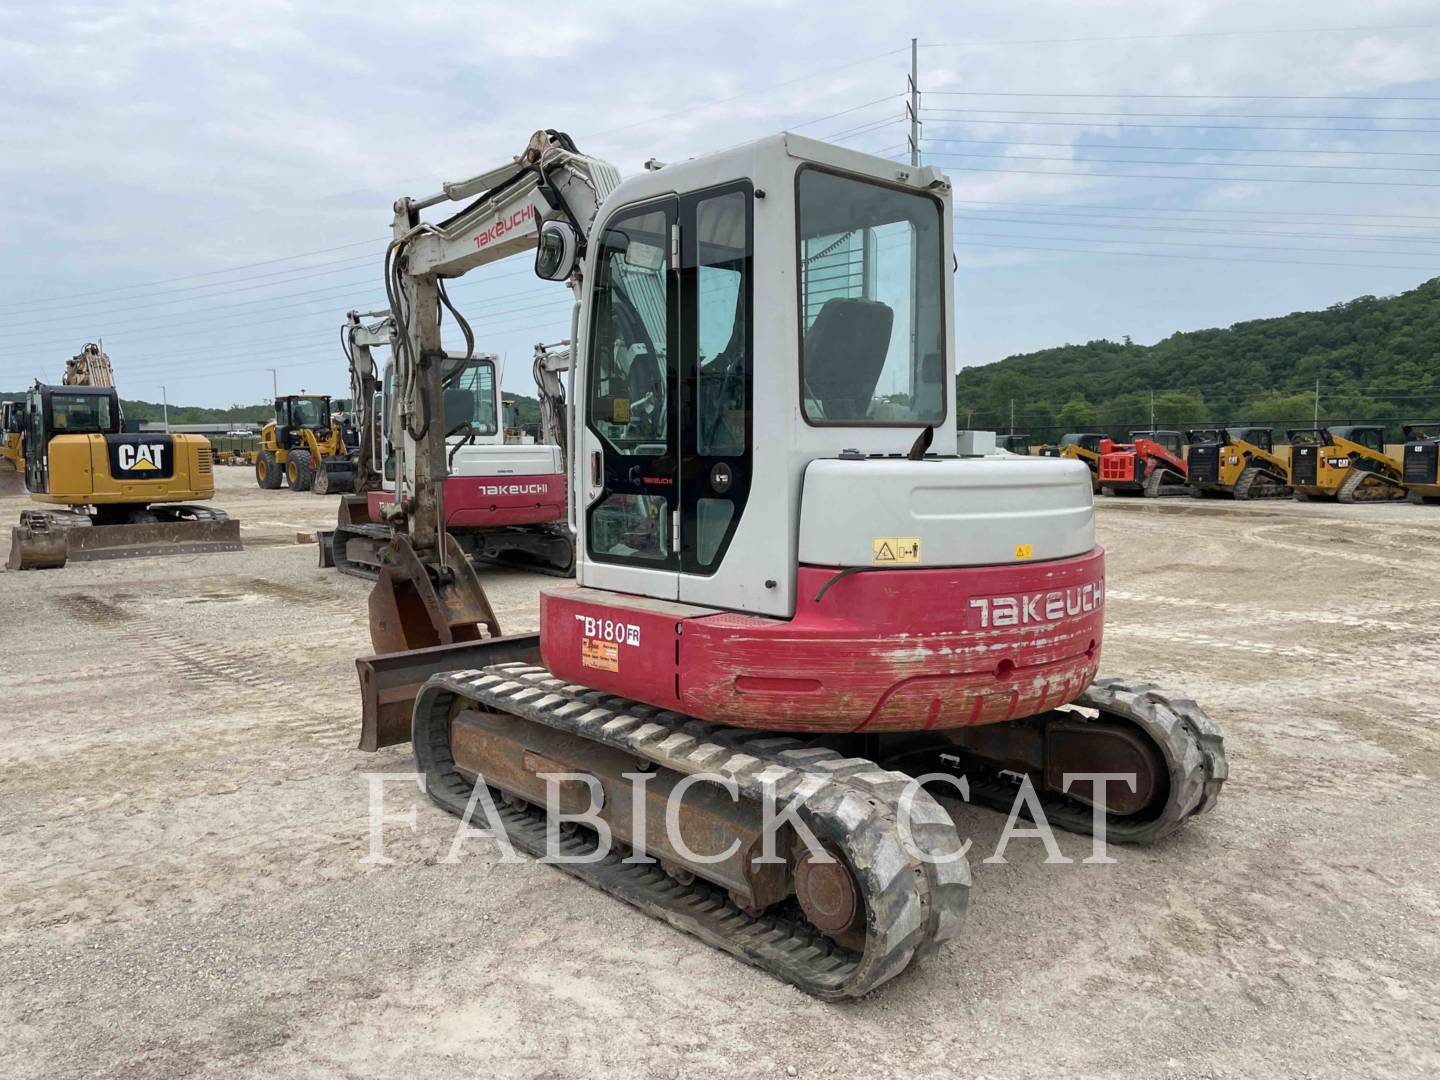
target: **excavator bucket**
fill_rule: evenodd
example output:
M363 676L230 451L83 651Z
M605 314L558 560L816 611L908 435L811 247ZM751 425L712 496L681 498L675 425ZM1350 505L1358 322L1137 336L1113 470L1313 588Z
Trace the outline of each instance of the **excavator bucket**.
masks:
M372 644L377 654L388 654L481 639L483 627L490 637L500 637L500 626L473 567L452 535L444 534L446 566L428 570L405 535L397 533L389 542L368 605Z
M499 623L472 566L453 537L446 534L446 567L432 570L418 557L407 536L397 533L383 551L378 577L369 599L370 628L375 655L356 660L362 695L362 730L359 748L370 751L409 740L412 705L421 687L433 674L506 662L538 662L539 652L538 634L501 637Z
M0 462L0 496L18 495L25 491L24 477L22 473L10 465L8 461Z

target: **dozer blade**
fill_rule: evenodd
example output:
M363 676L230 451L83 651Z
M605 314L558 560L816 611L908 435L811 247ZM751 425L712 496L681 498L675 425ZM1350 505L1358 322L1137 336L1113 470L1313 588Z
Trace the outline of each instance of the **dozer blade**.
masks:
M6 566L13 570L62 568L69 560L88 561L242 550L238 520L169 521L138 524L84 525L61 523L39 514L12 529L12 549Z
M395 533L383 555L381 568L368 602L371 641L376 654L386 654L458 642L481 640L483 627L491 638L501 636L499 623L469 560L452 535L444 534L446 566L430 567L420 559L406 535Z
M528 633L357 658L356 665L362 694L362 727L359 749L372 752L379 748L410 742L414 700L429 677L450 671L516 662L534 665L540 662L539 633Z

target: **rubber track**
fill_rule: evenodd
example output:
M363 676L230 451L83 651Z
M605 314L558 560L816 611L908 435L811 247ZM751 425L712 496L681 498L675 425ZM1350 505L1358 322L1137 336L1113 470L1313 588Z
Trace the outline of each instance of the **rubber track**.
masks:
M1236 500L1289 497L1292 493L1284 479L1278 477L1268 469L1251 461L1245 468L1237 480L1232 493Z
M1146 683L1130 683L1114 677L1097 679L1072 705L1100 711L1099 723L1119 718L1140 728L1160 748L1167 767L1169 783L1168 798L1160 813L1139 821L1114 816L1106 822L1107 838L1124 843L1150 844L1177 833L1191 818L1212 809L1229 774L1219 727L1192 699L1174 698ZM1068 831L1085 834L1093 833L1092 807L1055 794L1041 792L1040 801L1048 822ZM1014 802L1016 786L997 778L971 778L971 801L1008 813ZM1074 721L1074 712L1057 712L1055 716Z
M897 806L911 779L870 762L768 733L727 729L564 682L538 666L513 664L433 676L417 695L411 740L431 798L452 814L463 815L474 785L455 769L449 746L449 718L467 704L514 715L584 739L614 747L680 773L712 772L733 778L745 798L760 799L766 784L773 784L779 808L808 780L819 786L800 806L799 815L821 840L834 844L854 873L866 902L866 943L858 955L831 942L783 904L755 917L742 912L720 889L699 880L682 886L653 865L627 864L616 851L594 864L554 864L579 878L824 1000L859 997L902 973L961 930L972 876L964 858L944 864L918 858L903 847L896 824ZM960 850L953 821L930 796L918 790L910 817L915 849L939 855ZM518 810L498 801L496 808L514 844L538 857L546 851L546 821L540 809ZM577 852L588 845L579 833L569 841Z
M1165 467L1157 467L1144 481L1142 495L1147 498L1181 496L1191 494L1186 478Z
M1407 493L1405 488L1397 482L1381 474L1352 467L1336 492L1336 501L1344 503L1356 503L1405 499ZM1378 482L1367 489L1374 494L1363 494L1362 489L1367 478L1373 478Z

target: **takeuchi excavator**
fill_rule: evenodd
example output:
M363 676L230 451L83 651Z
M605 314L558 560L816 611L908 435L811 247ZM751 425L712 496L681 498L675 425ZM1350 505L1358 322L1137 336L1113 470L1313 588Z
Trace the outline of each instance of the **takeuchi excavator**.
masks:
M1290 430L1291 457L1288 480L1297 500L1332 499L1341 503L1354 503L1406 499L1407 491L1403 481L1404 464L1385 453L1384 428L1379 425L1345 425L1323 428Z
M964 776L971 801L1007 810L1028 791L1051 824L1088 832L1099 817L1112 841L1158 841L1214 805L1227 772L1220 731L1195 702L1141 682L1099 678L1106 586L1087 469L1078 461L1008 455L956 434L951 186L942 173L787 134L620 179L614 167L581 154L565 134L541 130L514 161L421 199L400 199L386 265L397 321L398 513L369 609L374 656L360 659L367 748L409 739L430 797L459 816L488 801L516 849L576 857L561 869L825 1000L862 995L903 972L960 931L972 882L955 823L924 784L951 794ZM542 591L539 634L504 635L469 563L445 528L445 441L437 416L444 371L439 295L442 280L533 247L537 275L573 289L569 513L578 538L576 580ZM462 204L432 223L421 211L451 201ZM778 828L766 808L794 807ZM549 817L590 810L588 824Z
M96 345L88 344L66 364L62 385L35 384L25 399L23 452L26 486L32 500L69 509L23 511L13 532L8 568L18 570L57 568L67 561L240 550L238 523L218 509L189 502L214 497L213 463L210 443L203 435L125 432L108 356Z
M445 526L470 559L569 577L573 568L574 546L568 523L563 441L552 437L539 442L505 434L500 390L502 371L499 355L473 351L473 337L465 355L446 356L441 379L442 424L446 441ZM368 325L362 321L382 313L349 313L344 336L359 411L365 469L355 495L342 498L335 531L320 534L321 566L332 565L355 576L375 578L390 534L386 519L396 501L396 442L400 428L391 415L395 400L394 321L388 314ZM542 422L556 413L544 403L564 390L557 377L568 365L568 353L539 346L534 368L542 404ZM372 350L379 345L392 346L392 359L384 365L375 391L376 364Z
M1293 494L1288 484L1288 464L1274 452L1272 431L1267 427L1232 427L1223 429L1193 430L1187 433L1189 448L1186 460L1188 480L1193 493L1199 495L1229 496L1237 500L1289 497Z

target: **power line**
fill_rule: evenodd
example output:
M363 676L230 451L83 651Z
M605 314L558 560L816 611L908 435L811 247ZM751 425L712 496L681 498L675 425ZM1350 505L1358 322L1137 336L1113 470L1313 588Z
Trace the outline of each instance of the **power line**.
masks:
M935 136L926 138L932 142L985 146L1024 146L1069 148L1079 150L1093 149L1192 152L1213 154L1222 153L1257 153L1303 155L1335 155L1371 157L1375 156L1440 157L1440 150L1428 152L1411 151L1255 148L1251 147L1207 147L1160 145L1108 144L1097 147L1086 146L1070 142L1037 142L1017 140L988 141ZM955 121L940 121L941 125L960 123ZM1354 168L1350 166L1331 166L1337 168ZM1427 169L1406 171L1435 171Z
M1022 123L1029 126L1094 128L1099 127L1141 127L1159 130L1256 131L1274 132L1345 133L1371 135L1407 135L1440 133L1440 129L1385 129L1354 127L1328 127L1265 125L1165 124L1148 123L1140 124L1127 124L1120 122L1045 121L1027 120ZM1017 126L1017 122L1013 120L997 120L970 118L963 123L975 125L979 124ZM941 110L923 109L922 115ZM944 110L949 113L964 110Z
M1025 206L1043 206L1069 210L1074 209L1115 211L1129 213L1138 211L1174 214L1186 214L1267 216L1275 212L1268 210L1249 210L1241 208L1228 208L1224 210L1190 207L1120 207L1090 204L1063 204L954 199L953 202L971 205ZM1289 213L1313 217L1365 219L1427 220L1440 222L1440 215L1403 215L1372 213L1354 214L1350 213L1290 210ZM1368 225L1367 227L1406 228L1436 228L1440 226Z
M1262 259L1219 256L1182 255L1172 253L1107 251L1089 249L1048 247L1042 246L956 241L957 245L974 247L1039 251L1055 253L1083 254L1102 256L1156 258L1161 259L1177 259L1193 261L1217 261L1259 264L1288 265L1322 267L1336 267L1355 270L1355 263ZM1388 269L1436 273L1440 268L1408 265L1365 264L1365 269Z
M1074 238L1074 242L1097 242L1111 244L1188 247L1290 252L1296 253L1349 254L1357 256L1432 255L1440 256L1440 251L1430 252L1364 252L1346 248L1307 248L1287 246L1240 244L1212 242L1141 240L1110 240L1083 237ZM965 236L1004 239L1032 239L1071 242L1072 238L1057 236L1028 236L1009 233L965 232ZM1057 225L1057 223L1023 223L1034 224ZM1440 273L1440 265L1436 265L1433 270ZM1371 264L1355 264L1358 268Z
M1170 33L1030 39L1001 39L980 41L921 44L920 48L965 48L984 46L1091 43L1126 41L1245 36L1340 33L1369 33L1436 29L1440 24L1413 24L1387 26L1287 28L1216 31L1190 31Z
M1178 167L1182 166L1244 168L1403 172L1433 174L1440 170L1433 168L1381 166L1353 166L1333 164L1305 164L1258 162L1243 162L1163 161L1139 159L1096 157L1066 157L1035 155L1013 155L926 151L933 157L996 159L1015 161L1037 161L1082 164L1092 163ZM1417 186L1438 186L1419 183ZM1077 150L1086 150L1086 147L1076 147ZM927 139L932 142L941 140Z
M1210 183L1251 183L1318 184L1348 186L1423 187L1440 187L1440 184L1425 184L1409 182L1380 181L1336 180L1317 178L1250 177L1147 174L1120 174L1104 172L1079 172L1071 170L1026 170L985 168L966 166L955 166L949 171L1020 175L1092 177L1096 178L1140 180L1195 181ZM1084 164L1084 160L1072 163ZM1172 163L1177 164L1196 164L1192 163ZM946 156L935 154L931 156Z
M1440 101L1440 96L1406 95L1373 96L1353 95L1301 95L1233 94L1158 93L1100 92L976 91L930 90L926 94L944 96L992 97L1115 99L1247 100L1319 100L1388 102L1393 101Z
M1253 231L1237 228L1204 228L1180 225L1127 225L1098 221L1079 222L1056 220L1057 215L1033 215L1027 218L980 216L960 217L960 220L973 220L1019 224L1108 230L1197 233L1264 237L1269 236L1306 239L1332 239L1371 242L1440 243L1440 238L1404 237L1386 237L1363 234L1321 234L1297 232ZM979 215L978 211L960 211L958 215ZM1440 256L1440 248L1432 253ZM1430 254L1433 252L1417 252L1417 254Z
M1251 113L1182 112L1178 113L1162 112L1068 110L1016 110L976 106L962 109L930 108L929 112L967 114L974 112L1015 116L1098 116L1123 118L1130 117L1153 117L1183 119L1267 119L1322 120L1354 120L1384 122L1428 122L1440 120L1440 116L1401 116L1370 114Z

